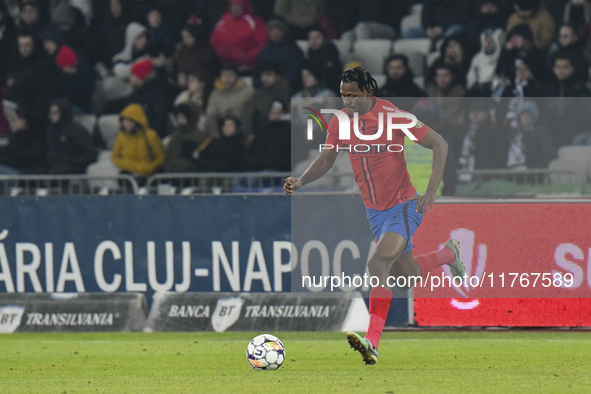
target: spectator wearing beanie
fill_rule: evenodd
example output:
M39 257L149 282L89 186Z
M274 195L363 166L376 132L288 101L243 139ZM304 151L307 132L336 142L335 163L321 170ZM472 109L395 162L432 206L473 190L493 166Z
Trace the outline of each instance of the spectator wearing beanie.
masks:
M133 64L130 70L131 72L130 81L132 85L137 87L144 83L149 76L153 76L154 68L151 59L144 59Z
M211 35L211 44L222 62L234 62L240 69L247 70L252 70L261 51L268 39L267 30L263 21L253 14L251 4L249 0L228 0L228 10L216 25Z
M336 93L328 89L321 89L320 84L323 74L323 70L314 64L306 64L302 70L302 82L303 90L297 93L292 97L301 98L299 97L314 98L319 98L336 97Z
M287 26L282 22L278 20L271 20L267 25L267 30L269 34L269 40L266 45L262 50L257 60L257 70L264 64L274 63L280 66L288 80L293 91L298 91L301 84L301 71L304 60L303 54L293 39L287 37ZM259 79L260 74L256 72L254 82L255 86L260 86Z
M171 99L165 80L158 78L151 60L148 58L136 62L131 68L130 86L134 90L129 96L106 103L103 109L103 113L116 113L124 107L133 103L141 105L145 111L145 114L152 128L156 130L162 138L167 134L168 115Z
M178 74L177 80L179 87L184 88L187 86L187 75L198 72L204 70L211 75L217 74L219 62L215 52L208 42L206 32L203 26L196 23L190 23L185 26L181 32L181 37L182 45L176 55L176 66Z
M95 80L95 74L85 58L78 56L74 50L66 45L62 45L56 55L55 62L60 70L59 84L55 95L58 97L65 97L75 104L75 112L91 112L91 93L93 89Z
M553 41L556 27L553 16L541 5L541 0L517 0L514 2L515 8L515 12L510 16L505 31L510 32L516 26L525 23L530 27L533 35L533 45L545 53L549 48Z

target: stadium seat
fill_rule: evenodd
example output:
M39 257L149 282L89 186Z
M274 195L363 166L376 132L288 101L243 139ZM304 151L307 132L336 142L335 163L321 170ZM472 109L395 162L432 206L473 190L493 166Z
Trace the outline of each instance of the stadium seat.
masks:
M7 100L3 100L2 103L2 107L4 115L11 129L14 129L14 123L16 116L16 109L18 108L18 104L14 102Z
M166 149L170 143L171 137L170 135L167 136L161 139L161 143L164 149Z
M588 169L591 168L591 146L562 146L558 151L558 158L568 160L585 163L585 164ZM585 180L591 179L591 172L587 171Z
M427 55L426 60L426 65L427 67L431 67L440 56L440 52L438 51L434 51Z
M411 14L415 14L422 15L422 11L424 6L422 3L416 3L418 4L414 4L411 8Z
M120 187L117 180L97 179L101 177L115 177L119 174L119 170L113 163L110 157L112 152L108 151L102 151L99 155L97 162L89 165L87 168L87 175L90 177L96 177L96 180L89 180L89 186L94 189L101 190L101 194L107 194L111 191L117 191Z
M421 18L421 13L413 13L411 14L406 16L402 18L401 23L401 30L403 33L406 31L413 29L422 27Z
M381 87L386 83L386 75L384 74L380 74L378 75L373 75L373 76L376 81L378 86Z
M395 54L403 54L407 56L409 60L409 67L413 72L415 76L424 76L425 72L425 68L426 56L419 52L404 52L395 50Z
M107 115L103 115L98 118L98 125L100 133L105 143L107 149L111 150L113 147L119 131L119 116L115 114L111 114Z
M567 159L577 161L591 162L591 146L562 146L558 151L558 157L563 159Z
M575 183L579 181L574 182L573 176L565 172L571 172L577 174L581 179L586 180L587 175L588 167L587 163L582 161L577 161L566 159L559 158L552 161L549 165L548 169L552 171L564 171L564 174L551 174L550 177L552 183L557 184L568 184Z
M426 57L429 53L431 46L431 41L428 39L402 39L395 42L393 49L394 53L406 55L409 59L409 66L413 71L416 76L424 76Z
M375 75L383 73L383 64L386 57L389 56L392 50L392 41L385 39L369 39L365 40L359 40L354 43L354 55L361 60L367 70L371 73Z
M419 87L424 88L425 88L425 77L421 76L418 76L414 78L414 81Z
M350 46L350 42L343 40L336 39L331 41L333 42L340 54L340 58L342 62L345 60L352 49Z
M81 115L76 115L73 117L73 121L78 124L82 125L91 135L94 131L94 130L97 120L96 116L92 114L85 114Z
M394 47L393 49L395 53L401 53L406 54L418 52L424 55L429 55L431 48L431 40L427 38L418 38L414 39L401 39L394 42Z
M353 175L353 173L351 163L349 156L349 155L346 151L340 153L335 161L334 166L338 173L341 174L348 174Z
M92 0L70 0L70 5L80 10L80 11L84 16L87 22L91 20L92 14Z
M333 166L324 176L313 182L309 187L312 188L329 187L334 185L335 176L338 174L337 167ZM299 175L303 174L310 165L317 157L317 154L316 156L300 162L295 166L293 173Z
M350 160L348 152L341 152L337 157L333 167L338 175L338 186L345 188L351 187L356 185L355 179Z
M306 55L308 51L308 41L306 40L296 40L297 44L301 51Z

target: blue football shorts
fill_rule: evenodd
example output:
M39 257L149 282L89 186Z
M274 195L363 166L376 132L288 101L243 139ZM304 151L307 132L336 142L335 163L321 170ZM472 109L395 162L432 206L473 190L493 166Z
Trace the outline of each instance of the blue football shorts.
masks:
M371 209L366 207L367 215L376 243L385 232L393 232L402 235L407 241L407 245L403 253L404 254L412 249L412 237L414 233L418 228L422 222L422 218L416 210L417 200L411 202L407 201L396 205L384 211Z

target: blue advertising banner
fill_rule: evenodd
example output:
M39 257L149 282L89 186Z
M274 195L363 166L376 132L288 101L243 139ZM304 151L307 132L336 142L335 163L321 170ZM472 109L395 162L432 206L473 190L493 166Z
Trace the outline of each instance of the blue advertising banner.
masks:
M322 200L312 197L298 197L298 207L304 211L307 205L331 205L324 216L318 216L318 209L310 210L308 219L303 212L298 222L310 225L296 228L292 221L294 199L286 196L261 196L203 196L195 197L173 196L31 197L3 198L0 213L0 293L127 292L144 293L150 303L155 292L280 292L303 291L292 287L293 277L302 277L302 257L308 274L322 273L328 260L330 273L357 271L359 266L364 267L372 242L368 223L359 228L338 212L349 212L352 207L363 215L364 211L358 196L341 195ZM402 300L398 308L403 323L406 319L406 300ZM355 230L344 239L340 231L330 231L349 226ZM338 292L367 289L333 289Z

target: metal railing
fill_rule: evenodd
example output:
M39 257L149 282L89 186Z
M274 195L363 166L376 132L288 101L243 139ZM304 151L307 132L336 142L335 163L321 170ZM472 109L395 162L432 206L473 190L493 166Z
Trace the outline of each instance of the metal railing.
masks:
M576 194L585 195L587 191L586 177L574 171L564 170L533 169L521 170L497 169L499 170L477 170L467 171L461 170L457 171L459 181L456 190L456 195L463 196L514 196L560 194Z
M291 173L277 172L259 172L255 173L177 173L155 174L146 181L145 189L147 194L170 195L177 195L212 194L217 195L225 193L252 193L275 194L282 193L285 178L291 176Z
M255 173L164 173L154 175L148 179L143 187L139 187L137 180L132 175L102 176L72 175L0 175L0 196L8 196L31 195L35 196L96 195L167 195L240 194L281 194L285 178L292 174L283 172L259 172ZM458 178L470 181L459 182L456 189L456 195L466 197L503 197L549 195L581 195L590 194L591 185L587 184L584 176L573 171L540 169L538 170L488 170L458 171ZM328 191L338 192L358 190L352 174L328 174L322 178L325 182L320 181L310 185L303 192Z
M10 196L14 197L22 195L43 197L48 196L83 195L129 195L138 194L139 190L137 181L130 175L104 176L70 175L0 175L0 196Z

